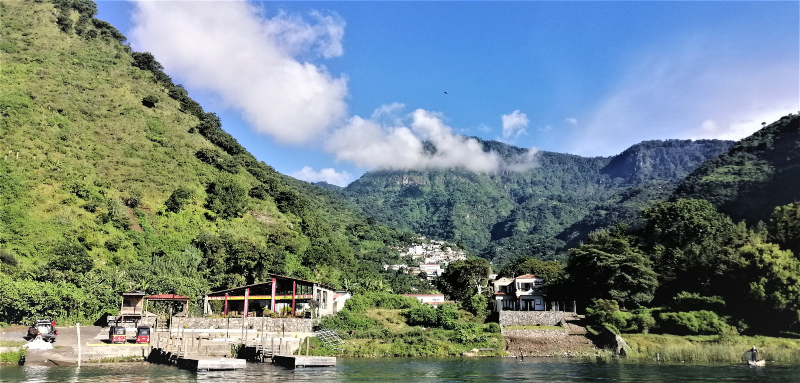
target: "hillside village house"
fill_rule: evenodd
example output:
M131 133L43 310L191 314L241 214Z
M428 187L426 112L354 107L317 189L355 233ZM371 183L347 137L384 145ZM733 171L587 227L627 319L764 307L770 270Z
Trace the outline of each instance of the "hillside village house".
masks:
M401 294L406 297L411 297L416 299L422 303L433 305L438 305L444 303L455 303L451 301L446 301L443 294Z
M544 279L530 274L525 274L512 279L504 277L493 282L493 296L495 303L495 311L513 310L524 311L542 311L546 309L545 299Z

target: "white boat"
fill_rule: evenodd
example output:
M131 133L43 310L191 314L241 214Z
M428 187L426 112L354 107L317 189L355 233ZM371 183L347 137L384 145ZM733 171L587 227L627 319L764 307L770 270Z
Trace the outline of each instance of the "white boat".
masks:
M751 366L765 366L765 360L761 360L755 361L749 360L748 363Z

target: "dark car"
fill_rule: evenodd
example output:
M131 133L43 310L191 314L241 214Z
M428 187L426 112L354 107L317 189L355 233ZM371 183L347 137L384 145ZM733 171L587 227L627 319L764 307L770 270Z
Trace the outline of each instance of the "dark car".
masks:
M38 338L51 343L55 342L58 332L55 326L55 320L37 320L33 326L29 327L27 337L30 341Z

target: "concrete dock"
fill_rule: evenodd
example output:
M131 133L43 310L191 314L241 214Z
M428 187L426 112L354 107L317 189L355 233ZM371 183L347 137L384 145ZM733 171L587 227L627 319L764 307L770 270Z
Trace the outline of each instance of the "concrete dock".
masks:
M336 366L336 357L310 356L289 356L275 355L272 360L274 364L287 368L292 369L299 367L321 367Z
M246 368L246 361L242 359L209 356L193 355L181 355L158 348L153 348L147 360L151 362L172 365L184 369L192 371L240 370Z

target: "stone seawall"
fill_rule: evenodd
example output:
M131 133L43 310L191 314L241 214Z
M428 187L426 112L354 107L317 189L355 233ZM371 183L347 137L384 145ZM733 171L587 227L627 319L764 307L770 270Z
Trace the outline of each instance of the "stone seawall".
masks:
M569 336L566 330L502 330L502 335L505 337L532 338L557 338Z
M554 326L563 321L564 316L564 312L558 311L501 311L499 314L499 322L501 326L515 326L538 325Z
M263 328L266 332L309 333L313 332L313 320L300 318L279 318L257 317L252 317L248 318L173 318L172 323L172 328L207 329L241 329L243 326L248 329L253 329L260 330Z

